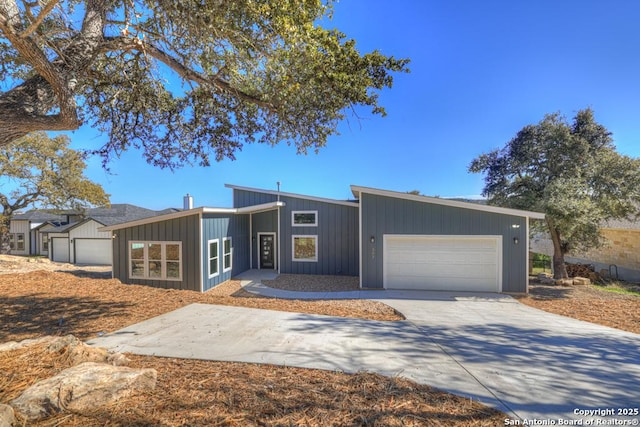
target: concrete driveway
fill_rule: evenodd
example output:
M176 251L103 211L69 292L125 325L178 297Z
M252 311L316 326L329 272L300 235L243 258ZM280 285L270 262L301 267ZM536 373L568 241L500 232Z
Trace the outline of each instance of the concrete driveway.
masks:
M88 342L117 351L170 357L262 363L355 372L363 370L402 376L491 405L515 418L531 420L554 420L557 426L563 420L594 419L587 410L614 410L613 415L595 417L596 421L623 420L634 426L640 416L618 417L618 410L640 408L640 335L633 334L540 311L523 305L505 295L407 291L356 291L331 295L335 297L370 298L386 303L404 314L408 320L400 322L383 322L213 305L194 304ZM254 283L247 288L254 292L289 298L318 296L308 293L295 293L273 290Z

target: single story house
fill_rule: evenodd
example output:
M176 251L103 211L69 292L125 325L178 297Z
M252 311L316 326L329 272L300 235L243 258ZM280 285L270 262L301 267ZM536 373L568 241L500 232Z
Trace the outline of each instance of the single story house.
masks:
M611 220L602 225L600 231L604 240L603 246L584 252L573 251L565 256L566 262L573 263L589 264L593 265L596 272L604 271L612 277L632 282L640 282L640 220L626 220ZM531 248L532 252L553 256L553 245L548 233L540 233L533 236L531 240Z
M155 211L128 204L114 204L108 207L91 208L81 213L74 211L66 211L56 215L45 211L35 210L16 215L10 220L10 241L11 253L17 255L43 255L56 262L65 262L79 264L112 265L112 256L111 233L97 230L105 226L174 212L178 209L169 209L161 211Z
M351 185L354 200L339 200L226 184L233 192L233 208L197 208L104 227L100 231L112 233L113 251L113 276L126 283L151 285L158 287L206 291L238 274L251 269L268 269L283 273L357 276L362 288L449 290L526 293L528 286L528 250L529 218L545 218L538 213Z

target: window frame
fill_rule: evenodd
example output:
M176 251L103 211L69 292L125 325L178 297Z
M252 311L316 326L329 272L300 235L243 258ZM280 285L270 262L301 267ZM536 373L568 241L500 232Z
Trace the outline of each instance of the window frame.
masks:
M24 251L26 250L25 233L15 233L16 235L16 250L19 251ZM21 236L22 240L19 240Z
M223 273L232 270L233 264L233 245L232 236L222 237L222 248L221 246L222 255ZM225 243L229 241L229 251L228 254L225 250ZM229 257L229 266L226 265L226 260L227 254Z
M48 252L49 250L49 242L50 244L48 233L42 233L41 236L41 251L44 252Z
M216 277L220 275L220 239L211 239L207 241L207 273L209 279ZM216 261L216 272L212 274L211 271L211 262L214 258ZM216 242L216 251L215 256L212 256L211 251L211 244Z
M127 245L128 251L127 257L129 278L136 280L174 281L182 281L183 273L183 264L182 241L163 241L141 240L130 240ZM136 244L142 245L143 254L141 258L135 258L136 261L142 261L143 265L143 270L142 275L133 275L133 269L132 246ZM160 260L150 260L149 255L149 245L161 245L160 252ZM150 261L160 261L160 276L150 276L149 265ZM169 260L167 257L167 246L178 245L178 260ZM178 263L178 277L169 277L167 273L168 269L167 267L168 263Z
M9 233L9 249L12 250L16 250L16 233Z
M319 250L318 239L318 235L292 235L292 262L318 262L318 254ZM296 258L295 254L296 242L297 238L310 238L315 240L315 254L313 258Z
M291 221L292 227L317 227L318 225L318 211L316 210L294 210L296 211L292 211ZM314 214L314 223L296 223L295 218L296 214Z

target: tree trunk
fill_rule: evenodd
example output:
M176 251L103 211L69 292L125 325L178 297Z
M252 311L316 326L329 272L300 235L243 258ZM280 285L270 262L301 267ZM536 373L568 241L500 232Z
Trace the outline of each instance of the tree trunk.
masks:
M553 265L554 279L563 279L568 278L568 274L566 268L564 257L564 253L561 241L560 233L555 226L553 220L547 217L546 219L554 249L553 258Z

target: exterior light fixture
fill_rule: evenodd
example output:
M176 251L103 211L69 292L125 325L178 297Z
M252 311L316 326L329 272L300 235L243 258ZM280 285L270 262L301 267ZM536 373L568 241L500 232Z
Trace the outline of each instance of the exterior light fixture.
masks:
M519 238L518 237L514 237L513 240L513 241L516 246L519 242Z
M373 244L375 243L375 237L376 236L372 235L370 237L370 243Z
M512 225L511 227L515 229L519 229L520 227L520 225L518 224L512 224Z

